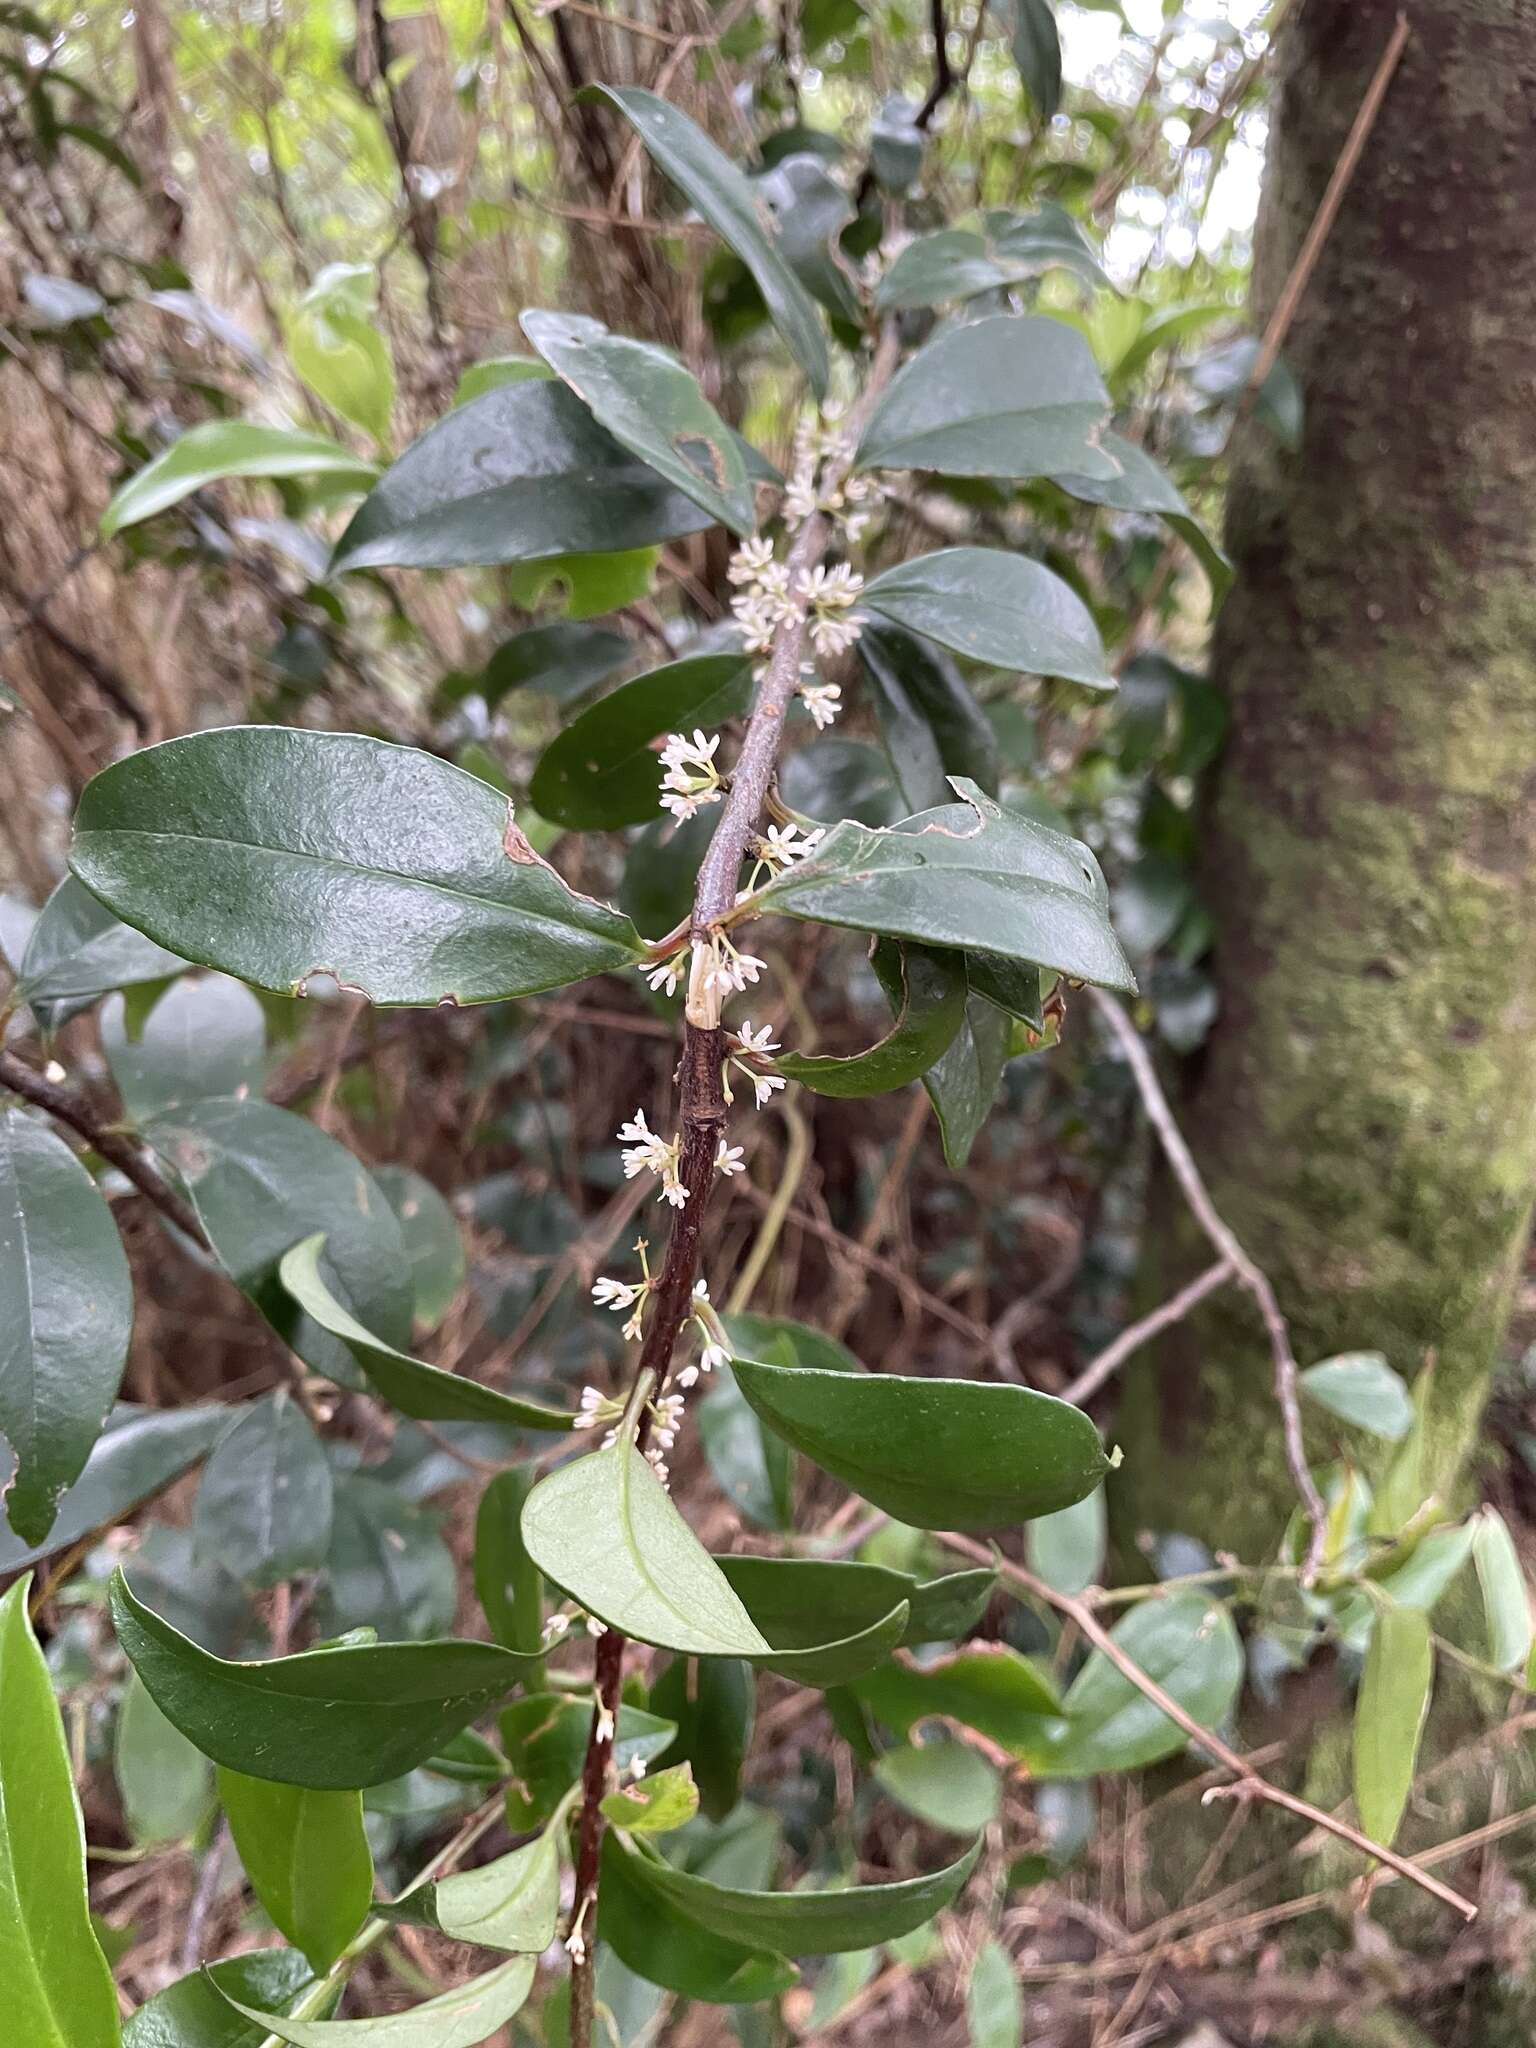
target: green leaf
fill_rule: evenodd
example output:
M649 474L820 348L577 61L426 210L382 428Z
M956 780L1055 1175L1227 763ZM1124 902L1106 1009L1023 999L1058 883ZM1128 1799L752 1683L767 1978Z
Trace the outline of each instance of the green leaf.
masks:
M557 382L528 381L487 392L450 412L402 454L385 472L344 531L332 556L331 573L392 566L435 568L520 563L554 555L626 552L676 539L709 526L709 515L621 447L574 394Z
M995 794L999 770L996 732L952 660L942 649L892 626L870 623L858 641L858 655L871 688L883 738L902 797L912 810L944 803L950 796L949 774L967 775Z
M887 1752L875 1765L873 1775L883 1790L913 1815L939 1830L964 1835L978 1834L997 1820L1001 1810L1001 1786L997 1769L963 1742L940 1739Z
M1303 1394L1339 1418L1389 1441L1402 1441L1413 1425L1415 1407L1407 1386L1380 1352L1352 1352L1327 1359L1301 1372L1297 1381Z
M111 1212L88 1172L49 1127L19 1109L0 1110L0 1425L17 1461L4 1501L11 1527L24 1542L35 1546L46 1540L65 1490L80 1477L117 1393L131 1332L134 1299L128 1266Z
M966 2015L970 2048L1023 2048L1023 2007L1013 1959L997 1940L989 1938L978 1951L972 1966L966 1994Z
M621 1852L635 1886L718 1938L793 1955L824 1955L856 1950L899 1938L924 1924L955 1901L976 1863L980 1850L979 1842L956 1861L934 1873L889 1884L781 1893L730 1888L674 1867L657 1855L627 1844Z
M477 1509L473 1563L475 1591L495 1641L524 1654L537 1655L542 1648L543 1581L521 1538L520 1515L531 1486L526 1472L511 1467L495 1476L486 1486Z
M331 479L339 489L365 490L378 474L376 465L360 460L330 438L308 432L238 420L215 420L191 428L116 491L102 516L100 530L103 540L174 505L209 484L231 477L271 479L321 477Z
M515 354L509 354L483 360L471 365L462 372L455 390L453 405L461 406L489 391L528 381L546 381L553 375L548 366L534 358Z
M281 1283L306 1314L345 1345L378 1393L393 1406L416 1419L482 1421L513 1427L557 1432L571 1429L574 1415L525 1398L504 1394L462 1375L424 1364L376 1337L339 1303L326 1285L318 1264L328 1239L320 1232L294 1247L279 1261Z
M1489 1637L1489 1661L1501 1672L1523 1672L1532 1649L1532 1626L1530 1604L1522 1565L1507 1523L1494 1507L1485 1505L1474 1518L1473 1557L1480 1585Z
M398 1226L379 1188L354 1156L304 1118L260 1101L217 1100L191 1104L148 1125L144 1134L184 1188L221 1264L288 1344L314 1368L349 1385L358 1381L346 1347L300 1312L281 1282L278 1262L295 1241L325 1228L327 1285L391 1340L409 1341L412 1298L409 1272Z
M506 576L507 595L531 611L547 604L558 605L572 622L586 621L639 603L649 597L662 551L655 546L615 552L558 554L507 567Z
M183 1841L195 1833L213 1806L213 1776L210 1764L166 1718L134 1673L130 1673L118 1714L114 1737L113 1765L130 1834L137 1845Z
M373 1181L382 1191L399 1224L410 1267L414 1300L414 1323L418 1329L432 1330L444 1319L457 1297L467 1272L464 1245L452 1209L434 1184L407 1167L387 1165L373 1169Z
M1409 1526L1434 1494L1434 1484L1428 1467L1426 1417L1430 1393L1434 1382L1433 1360L1418 1372L1410 1391L1414 1417L1372 1501L1367 1521L1367 1533L1374 1537L1396 1537Z
M438 1514L408 1501L396 1485L365 1470L345 1475L336 1485L333 1535L318 1610L325 1635L337 1638L358 1627L369 1627L388 1642L438 1637L453 1626L458 1594L456 1563L442 1536Z
M259 1092L265 1067L265 1018L258 998L240 982L217 975L180 977L153 1003L136 1034L129 1034L127 1005L118 997L105 1004L100 1021L103 1047L128 1116L137 1123L195 1100Z
M765 1433L741 1394L729 1367L722 1366L713 1374L709 1392L696 1410L699 1435L712 1474L719 1488L743 1515L763 1528L785 1530L791 1526L791 1454L779 1439Z
M691 1654L754 1657L773 1652L717 1565L701 1545L644 1459L629 1443L621 1442L608 1449L575 1458L536 1484L523 1508L522 1531L529 1554L547 1578L607 1624L636 1639Z
M1062 84L1062 53L1056 22L1049 0L1006 0L1006 7L1012 18L1011 48L1023 82L1037 108L1042 121L1050 121L1060 107Z
M296 374L333 411L365 429L380 446L389 445L395 389L394 371L389 345L375 318L376 272L372 266L333 264L325 266L301 299L285 330L289 359Z
M895 1021L890 1032L865 1052L849 1057L787 1053L775 1061L780 1073L820 1094L835 1097L861 1097L897 1089L924 1075L947 1050L965 1023L967 988L963 957L955 952L881 941L875 950L887 952Z
M675 1723L675 1738L657 1759L664 1768L685 1760L691 1767L705 1817L716 1822L724 1820L739 1804L741 1775L750 1747L755 1718L756 1681L751 1665L740 1659L678 1657L669 1662L651 1686L650 1707Z
M1421 1611L1389 1605L1376 1614L1355 1709L1353 1744L1355 1796L1361 1827L1372 1839L1390 1847L1396 1833L1410 1792L1433 1680L1433 1652L1428 1619Z
M248 1407L211 1455L200 1485L194 1511L194 1541L199 1557L222 1565L249 1587L265 1588L324 1564L331 1536L333 1493L331 1470L314 1429L286 1388Z
M842 1342L811 1326L793 1319L740 1312L723 1316L729 1342L746 1355L788 1365L798 1365L831 1371L862 1372L860 1360Z
M781 255L808 292L835 317L856 328L864 323L858 293L840 250L840 233L857 217L850 196L815 156L808 153L783 157L753 179L754 189L773 214Z
M547 1831L531 1842L481 1867L411 1888L402 1898L375 1909L387 1920L428 1925L457 1940L524 1955L539 1955L555 1938L560 1902L560 1865L555 1836Z
M1217 600L1224 596L1235 575L1231 562L1194 517L1180 492L1160 467L1143 449L1119 435L1107 432L1099 438L1102 451L1120 465L1120 475L1109 479L1071 474L1056 475L1052 481L1079 500L1125 511L1156 512L1185 541L1205 570Z
M541 756L529 784L529 797L542 815L573 829L610 829L642 823L660 815L661 767L654 742L670 732L715 726L745 710L751 695L750 665L737 654L695 656L665 666L619 687L568 724Z
M764 909L816 922L869 930L936 946L964 947L1041 965L1104 986L1135 991L1134 978L1109 920L1107 894L1095 857L1080 843L1000 806L971 784L956 778L966 801L918 814L895 828L881 831L846 820L831 828L811 858L798 863L762 890L755 900Z
M27 1547L0 1523L0 1574L9 1575L124 1517L133 1507L162 1489L205 1454L230 1425L229 1407L214 1404L152 1411L121 1403L112 1413L89 1458L81 1478L61 1497L56 1518L43 1544Z
M756 524L752 486L736 443L690 372L667 351L655 345L612 334L601 322L583 314L526 309L519 317L523 330L540 355L619 443L739 537L752 534Z
M1090 285L1109 285L1109 280L1077 223L1059 205L1049 202L1029 216L996 209L983 214L980 232L955 226L918 237L899 254L876 290L876 306L883 311L906 310L973 298L989 292L1010 289L1056 266L1070 269Z
M64 1734L46 1662L31 1629L26 1605L31 1582L29 1576L17 1580L0 1600L0 1981L5 1987L6 2029L27 2048L117 2048L121 2031L112 1979L90 1924L82 1826Z
M118 919L71 875L66 877L50 895L31 932L18 974L18 994L33 1009L43 1030L49 1033L109 991L159 982L179 973L187 963Z
M644 1882L652 1860L615 1830L605 1833L600 1870L599 1919L604 1937L624 1964L648 1981L685 1996L710 2003L751 2004L778 1996L798 1981L799 1971L786 1957L713 1935Z
M943 1054L923 1076L923 1083L939 1118L945 1161L955 1171L964 1167L998 1092L1011 1043L1011 1029L1007 1017L988 1001L968 999L961 1027Z
M516 828L507 801L476 777L421 751L360 736L272 727L230 727L162 743L118 762L88 783L77 812L72 867L89 888L164 944L279 994L302 995L310 979L326 975L381 1004L473 1003L532 993L637 961L642 949L628 918L569 889Z
M637 651L633 643L618 634L590 625L560 621L527 629L504 642L488 662L481 677L466 679L494 710L511 691L526 689L554 699L562 708L580 700L633 661Z
M669 1832L685 1825L699 1812L700 1794L687 1761L608 1794L601 1802L602 1813L614 1825L636 1833L652 1835Z
M1103 1566L1107 1533L1106 1498L1102 1486L1074 1505L1031 1522L1026 1529L1026 1556L1030 1569L1056 1591L1075 1597L1097 1581Z
M815 1560L720 1557L716 1563L773 1649L750 1659L798 1683L819 1687L838 1686L881 1663L905 1636L910 1611L904 1598L879 1612L831 1615L805 1607L808 1587L816 1580ZM811 1566L809 1579L800 1568Z
M520 1956L495 1970L405 2011L362 2020L314 2021L259 2014L230 1997L226 2002L250 2019L264 2020L269 2033L296 2048L474 2048L504 2026L528 1999L537 1967L537 1958Z
M593 85L578 97L601 98L616 108L631 122L652 158L752 273L774 324L808 378L817 400L825 399L829 378L827 346L816 309L763 222L750 181L684 113L649 91L631 87Z
M113 1574L109 1596L119 1642L163 1712L208 1758L245 1774L318 1790L351 1790L383 1783L427 1760L450 1737L506 1695L527 1669L527 1661L496 1645L461 1641L351 1645L262 1662L230 1662L211 1656L136 1600L120 1571Z
M499 1716L502 1743L513 1775L506 1794L507 1824L515 1832L543 1825L581 1774L593 1720L591 1701L540 1691L517 1701ZM639 1760L649 1764L669 1750L679 1730L672 1720L623 1704L617 1717L613 1757L615 1769L621 1773Z
M920 1720L940 1717L957 1721L1022 1756L1038 1741L1041 1721L1059 1719L1063 1706L1053 1684L1039 1667L1009 1647L998 1645L962 1651L951 1657L923 1665L892 1664L854 1682L852 1689L880 1721L905 1738Z
M1108 1466L1097 1432L1082 1411L1034 1390L1009 1385L882 1374L835 1374L735 1358L734 1371L746 1397L767 1426L878 1507L916 1528L987 1529L1023 1520L1069 1505L1097 1486Z
M862 601L871 611L974 660L1005 670L1062 677L1100 690L1114 687L1100 637L1087 606L1061 578L1028 557L987 548L955 547L937 551L883 572L866 586Z
M1033 1774L1041 1778L1081 1778L1141 1768L1184 1750L1189 1738L1134 1686L1102 1652L1094 1650L1066 1694L1061 1723L1042 1723L1039 1743L1031 1745L1026 1759ZM1241 1683L1244 1657L1237 1633L1225 1608L1192 1591L1149 1600L1134 1607L1112 1632L1117 1645L1201 1725L1213 1728L1228 1711Z
M263 2015L291 2011L317 1983L305 1960L293 1949L269 1948L213 1963L178 1980L150 1999L126 2021L122 2048L262 2048L270 2033L264 2022L243 2020L219 1993L223 1992Z
M1108 420L1109 396L1083 335L1062 322L1045 316L1001 314L943 329L898 372L874 408L855 457L861 468L910 468L948 475L1019 479L1068 473L1109 478L1119 474L1119 462L1104 453L1099 442Z
M373 1862L363 1823L362 1801L359 1791L323 1791L253 1778L226 1768L218 1772L219 1794L237 1850L256 1897L277 1928L321 1974L335 1963L367 1918L373 1891Z

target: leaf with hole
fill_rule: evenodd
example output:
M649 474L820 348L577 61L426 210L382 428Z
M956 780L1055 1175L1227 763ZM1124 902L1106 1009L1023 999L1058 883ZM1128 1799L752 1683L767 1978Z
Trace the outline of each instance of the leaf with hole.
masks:
M875 1374L851 1375L773 1365L737 1357L732 1363L743 1393L765 1424L876 1506L916 1528L990 1529L1067 1506L1097 1486L1108 1466L1097 1431L1081 1410L1028 1388L981 1382Z
M900 1088L928 1072L950 1047L966 1020L967 985L962 954L882 940L875 950L889 956L884 979L891 988L895 1019L891 1031L866 1051L850 1056L786 1053L775 1062L780 1073L822 1095L855 1099Z
M314 1428L286 1388L246 1408L210 1457L196 1499L193 1524L195 1548L204 1560L224 1565L249 1587L265 1588L324 1564L331 1536L333 1496L332 1472Z
M373 1860L364 1828L361 1795L356 1791L328 1791L271 1782L221 1767L218 1773L219 1795L239 1857L259 1902L280 1933L306 1956L315 1973L323 1973L335 1963L367 1918L373 1892Z
M528 994L638 961L643 949L628 918L569 889L516 828L507 800L475 776L421 751L361 736L273 727L229 727L166 742L119 761L88 783L77 812L71 866L94 892L157 939L190 957L282 994L303 994L310 980L324 975L380 1004L472 1003Z
M47 1664L27 1618L30 1576L17 1580L0 1599L0 1983L4 1984L7 2028L27 2048L117 2048L120 2032L113 1981L90 1923L83 1830L64 1733Z
M686 114L651 92L639 88L598 84L585 88L578 98L606 100L632 124L650 155L705 220L747 266L759 288L772 321L807 376L817 400L825 398L829 377L827 346L815 305L789 266L767 224L750 181Z
M502 1393L462 1375L427 1365L377 1338L339 1303L326 1284L319 1263L328 1241L322 1232L293 1247L280 1261L279 1272L283 1286L309 1317L346 1346L380 1396L409 1417L431 1421L482 1421L518 1428L560 1432L572 1428L574 1415L532 1400Z
M213 1657L137 1600L119 1570L111 1581L110 1604L119 1642L162 1711L208 1758L245 1774L319 1790L351 1790L384 1783L423 1763L451 1736L502 1699L525 1675L529 1661L495 1645L448 1639L434 1642L350 1645L261 1662L232 1662Z
M1428 1619L1423 1612L1393 1604L1379 1610L1372 1630L1355 1710L1353 1736L1354 1789L1361 1827L1373 1840L1391 1846L1409 1797L1433 1680L1433 1650Z
M414 1887L397 1900L376 1908L383 1919L429 1926L454 1939L524 1955L539 1955L554 1940L560 1905L560 1862L554 1834L546 1831L531 1842L482 1866Z
M265 2026L270 2034L295 2048L476 2048L504 2026L526 2001L535 1979L536 1958L520 1956L492 1971L407 2010L360 2020L322 2021L263 2015L224 1995L231 2007Z
M686 1762L658 1771L606 1795L600 1809L611 1824L637 1834L654 1835L673 1831L687 1824L699 1811L700 1797L690 1765Z
M572 829L611 829L643 823L660 815L661 767L656 742L671 732L714 727L746 710L751 696L751 666L739 655L690 656L620 686L567 725L541 756L529 784L529 795L540 814Z
M125 1254L109 1207L88 1172L51 1128L19 1109L0 1109L0 1428L17 1461L4 1498L11 1529L29 1547L45 1542L66 1490L78 1480L106 1421L122 1375L133 1319L132 1285Z
M386 470L339 539L332 557L331 574L380 567L439 568L520 563L552 556L627 552L673 540L708 527L711 517L613 439L575 394L553 381L526 381L486 392L449 412Z
M861 600L870 611L973 660L1005 670L1065 678L1098 689L1114 688L1098 629L1086 605L1064 580L1029 557L988 548L953 546L883 571L866 586Z
M316 433L240 420L212 420L191 428L116 490L102 515L100 530L103 540L176 504L206 486L230 478L281 479L322 477L341 490L365 491L379 473L376 465L358 459L335 441Z
M617 441L720 523L741 537L755 530L753 491L744 462L728 430L704 395L693 375L670 353L656 345L611 333L601 322L583 314L527 309L519 316L523 330L539 354Z

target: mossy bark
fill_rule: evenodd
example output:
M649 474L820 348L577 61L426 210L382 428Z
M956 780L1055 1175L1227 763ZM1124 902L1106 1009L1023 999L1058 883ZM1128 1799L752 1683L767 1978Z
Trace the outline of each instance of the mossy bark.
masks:
M1227 534L1240 577L1218 624L1214 669L1231 705L1231 736L1209 789L1204 891L1218 923L1219 1022L1181 1086L1181 1116L1219 1207L1275 1282L1303 1363L1350 1348L1378 1348L1409 1376L1437 1359L1430 1409L1435 1470L1446 1487L1473 1439L1529 1222L1536 1161L1536 157L1536 7L1531 0L1419 0L1406 52L1285 347L1306 402L1302 447L1286 455L1256 422L1242 434ZM1240 1298L1223 1295L1128 1375L1120 1501L1137 1526L1177 1527L1253 1556L1270 1548L1293 1498L1281 1455L1267 1348ZM1254 325L1268 320L1390 32L1398 0L1295 0L1283 32L1273 141L1257 236ZM1154 1203L1147 1286L1166 1294L1198 1258L1171 1190Z

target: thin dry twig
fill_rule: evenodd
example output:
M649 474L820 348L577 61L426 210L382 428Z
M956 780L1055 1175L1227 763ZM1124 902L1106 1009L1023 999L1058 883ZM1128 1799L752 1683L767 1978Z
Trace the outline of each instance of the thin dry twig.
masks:
M1224 1257L1207 1268L1183 1288L1119 1334L1063 1389L1060 1398L1079 1407L1091 1398L1136 1351L1160 1333L1183 1319L1204 1299L1233 1277L1233 1267Z

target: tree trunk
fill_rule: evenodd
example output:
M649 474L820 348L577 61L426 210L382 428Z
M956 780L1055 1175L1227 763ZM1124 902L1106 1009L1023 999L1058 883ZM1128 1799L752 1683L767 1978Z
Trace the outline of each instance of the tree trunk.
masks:
M1231 734L1209 791L1205 896L1216 917L1220 1020L1183 1087L1181 1116L1219 1207L1275 1282L1303 1364L1346 1349L1379 1349L1408 1376L1437 1359L1430 1401L1432 1467L1443 1495L1473 1439L1527 1233L1536 1168L1536 158L1536 5L1530 0L1416 0L1411 38L1284 350L1306 402L1301 450L1285 455L1258 424L1244 431L1230 498L1229 544L1240 574L1216 633L1215 673L1230 702ZM1129 1378L1122 1500L1138 1525L1189 1530L1253 1557L1269 1548L1294 1499L1282 1463L1267 1347L1240 1298L1223 1294ZM1392 28L1397 0L1296 0L1287 21L1256 257L1254 326L1268 320ZM1156 1208L1148 1284L1160 1296L1210 1253L1190 1247L1171 1190ZM1330 1432L1310 1424L1317 1456L1331 1453Z

